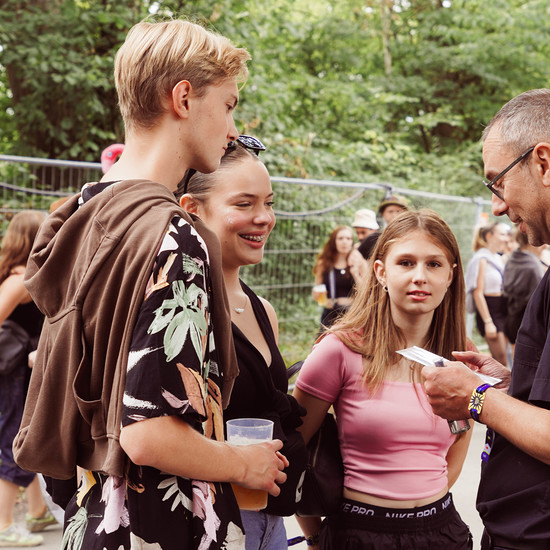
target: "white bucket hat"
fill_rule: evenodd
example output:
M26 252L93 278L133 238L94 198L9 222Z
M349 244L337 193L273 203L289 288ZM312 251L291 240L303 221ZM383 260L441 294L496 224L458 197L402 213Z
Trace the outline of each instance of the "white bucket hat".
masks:
M376 216L375 212L369 209L362 209L355 212L354 221L353 219L352 227L357 227L370 229L375 230L379 229L379 224L377 223Z

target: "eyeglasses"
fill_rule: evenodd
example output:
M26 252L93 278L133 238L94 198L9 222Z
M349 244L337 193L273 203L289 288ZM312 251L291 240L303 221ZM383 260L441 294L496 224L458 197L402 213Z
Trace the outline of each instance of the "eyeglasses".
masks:
M261 151L265 151L266 149L265 145L258 139L252 136L248 135L239 135L237 139L234 141L229 142L227 146L228 150L235 148L239 144L243 147L254 152L258 156Z
M529 154L533 152L536 146L533 146L529 148L503 170L489 182L483 180L484 185L488 187L490 191L496 195L499 199L503 201L505 200L502 193L494 187L498 181L516 165L526 158Z

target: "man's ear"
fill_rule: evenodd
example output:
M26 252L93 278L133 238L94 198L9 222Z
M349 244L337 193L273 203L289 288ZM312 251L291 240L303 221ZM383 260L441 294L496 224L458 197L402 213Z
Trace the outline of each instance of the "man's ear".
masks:
M188 212L193 214L198 215L199 203L196 199L189 194L184 194L180 199L180 204L183 209Z
M537 164L537 172L541 177L543 185L550 188L550 144L545 142L540 142L536 147L533 153Z
M177 115L182 118L187 118L189 115L189 101L192 94L192 86L189 81L183 80L175 85L172 90L172 108Z

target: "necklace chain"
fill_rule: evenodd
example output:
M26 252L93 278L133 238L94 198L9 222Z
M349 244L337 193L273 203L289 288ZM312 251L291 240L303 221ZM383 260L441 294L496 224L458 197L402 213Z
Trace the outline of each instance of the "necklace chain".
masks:
M245 295L245 300L243 306L244 307L237 307L233 306L233 310L238 314L242 314L245 310L248 302L248 297L249 296Z

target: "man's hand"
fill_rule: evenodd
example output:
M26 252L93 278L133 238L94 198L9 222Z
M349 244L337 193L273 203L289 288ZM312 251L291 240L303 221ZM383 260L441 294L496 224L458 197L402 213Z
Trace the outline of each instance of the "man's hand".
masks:
M273 496L277 496L281 493L278 485L286 481L287 476L282 470L290 465L288 461L279 451L283 445L279 439L272 441L251 445L236 446L232 448L241 455L247 468L243 478L235 483L251 489L260 489L268 492Z
M482 384L481 379L474 373L476 372L500 378L504 380L496 387L503 390L507 390L510 379L510 371L492 357L474 352L466 351L464 352L452 352L456 358L468 363L469 367L461 362L446 362L444 367L424 367L421 372L425 380L424 384L430 405L435 413L444 418L452 420L464 419L469 417L468 406L473 390Z
M501 379L503 381L494 386L494 387L507 393L510 382L511 371L490 356L470 351L464 351L460 352L453 352L453 356L460 361L467 363L470 368L474 371Z
M468 405L473 390L481 384L479 377L470 370L467 366L460 362L446 362L444 367L435 367L427 366L422 369L421 373L425 380L424 384L428 400L435 414L450 420L461 420L469 417Z

